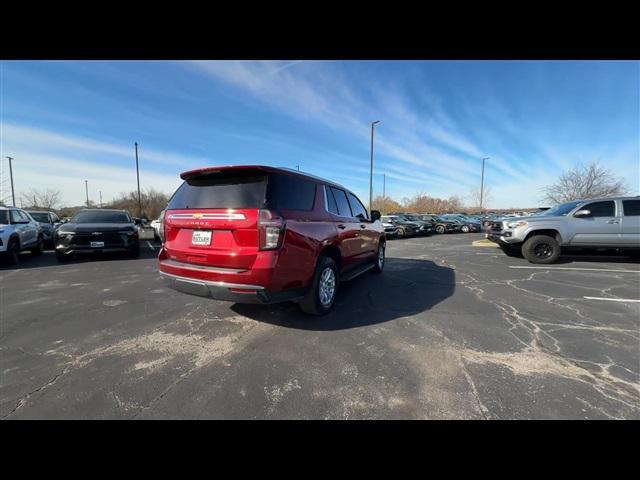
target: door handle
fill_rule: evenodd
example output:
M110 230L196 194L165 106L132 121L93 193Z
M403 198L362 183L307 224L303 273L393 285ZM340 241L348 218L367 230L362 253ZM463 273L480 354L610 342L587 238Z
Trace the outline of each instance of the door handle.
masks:
M620 223L616 220L609 220L605 223L611 224L615 224Z
M346 227L346 225L342 224L338 224L337 227L341 229L345 229Z

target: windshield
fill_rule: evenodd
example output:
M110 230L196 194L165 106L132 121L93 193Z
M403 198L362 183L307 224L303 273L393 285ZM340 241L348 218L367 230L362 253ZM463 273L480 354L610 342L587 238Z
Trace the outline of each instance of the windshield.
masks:
M571 211L578 205L584 201L581 200L579 201L575 201L562 204L558 205L536 215L540 216L565 216Z
M44 223L48 223L50 222L49 217L47 213L41 213L29 212L30 214L36 221Z
M128 214L124 212L102 211L87 211L78 213L71 219L71 223L131 223L131 220Z

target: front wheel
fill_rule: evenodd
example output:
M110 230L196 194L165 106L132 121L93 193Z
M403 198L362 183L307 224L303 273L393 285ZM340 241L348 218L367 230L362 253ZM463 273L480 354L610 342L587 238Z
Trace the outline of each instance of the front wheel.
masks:
M382 272L384 267L385 261L385 256L386 244L383 242L379 242L379 244L375 264L372 270L373 274L378 274Z
M464 233L469 233L470 229L469 230L469 226L465 225L463 227L462 225L461 231Z
M439 234L444 234L445 232L445 227L441 225L437 225L439 226L436 226L436 232Z
M555 238L544 235L535 235L524 242L522 249L522 254L529 262L539 264L551 264L557 261L561 252L561 247Z
M9 242L6 253L7 263L10 265L17 265L19 262L19 255L20 249L18 241L13 239Z
M404 229L403 228L399 228L397 233L397 237L400 238L406 237L405 236L406 234Z
M336 263L331 257L320 257L318 261L312 282L307 293L299 303L301 308L305 313L318 316L327 314L332 308L335 301L338 285L338 271Z

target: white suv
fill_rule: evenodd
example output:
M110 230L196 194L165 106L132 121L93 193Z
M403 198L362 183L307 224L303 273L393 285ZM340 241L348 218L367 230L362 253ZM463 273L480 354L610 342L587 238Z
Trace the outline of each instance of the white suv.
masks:
M0 207L0 255L6 258L9 263L14 265L18 263L19 253L25 250L29 250L35 255L40 254L44 246L44 240L40 224L36 221L25 211L14 207Z

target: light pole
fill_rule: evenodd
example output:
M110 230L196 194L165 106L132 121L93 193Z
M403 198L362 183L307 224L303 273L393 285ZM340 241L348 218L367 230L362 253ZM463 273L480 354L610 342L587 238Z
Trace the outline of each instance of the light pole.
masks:
M100 204L100 208L102 208L102 195L100 190L99 192Z
M383 174L383 197L382 214L386 213L385 212L386 194L386 174Z
M371 146L370 155L371 153L370 162L370 180L369 203L369 209L371 212L372 204L372 197L373 175L373 150L374 130L374 126L381 122L378 120L371 123Z
M12 168L12 163L13 157L8 156L5 158L8 158L9 162L10 178L12 197L12 204L14 207L16 206L15 201L14 185L13 181Z
M89 204L88 189L88 180L85 180L86 199L86 201L87 208L89 208Z
M482 158L482 171L481 180L480 201L480 213L482 213L483 209L483 204L484 186L484 172L485 160L487 160L491 157L484 157L486 158Z
M139 213L139 217L142 218L142 209L141 198L140 189L139 174L138 153L138 146L137 142L134 142L135 148L136 163L137 183L138 193Z

